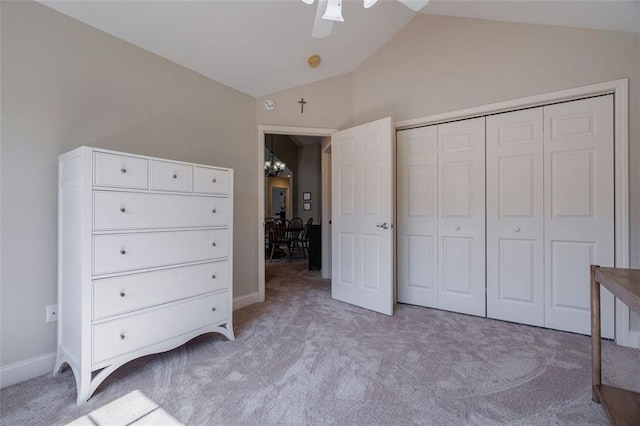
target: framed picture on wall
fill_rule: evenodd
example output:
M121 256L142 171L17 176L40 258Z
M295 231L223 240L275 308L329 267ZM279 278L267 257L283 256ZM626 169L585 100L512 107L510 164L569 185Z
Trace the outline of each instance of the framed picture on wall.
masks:
M303 195L303 200L306 201L310 201L311 199L311 193L309 192L304 192Z
M311 203L303 203L303 210L306 211L310 211L311 209Z

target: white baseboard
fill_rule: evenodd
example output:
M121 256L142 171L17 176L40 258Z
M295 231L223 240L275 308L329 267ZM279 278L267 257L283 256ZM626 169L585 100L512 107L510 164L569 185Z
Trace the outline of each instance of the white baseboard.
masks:
M55 364L56 356L56 352L52 352L47 354L42 355L0 367L0 388L4 388L48 373L52 373Z
M234 311L253 304L261 302L258 291L247 295L234 298L233 303L233 309Z

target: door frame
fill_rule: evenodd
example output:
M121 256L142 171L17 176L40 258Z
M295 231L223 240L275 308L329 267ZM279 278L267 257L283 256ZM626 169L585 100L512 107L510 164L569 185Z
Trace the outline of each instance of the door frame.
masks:
M264 166L265 162L264 157L264 149L266 141L265 134L291 135L308 136L331 137L332 134L339 130L331 128L294 127L290 126L274 125L266 125L258 124L257 145L258 197L257 240L258 262L258 268L257 272L258 280L258 302L264 302L265 298L265 274L264 235L265 185ZM323 234L329 230L322 229ZM326 200L322 200L323 206ZM250 301L247 305L254 302Z
M322 195L321 218L322 216L321 225L322 233L321 237L322 241L321 260L321 277L324 279L331 279L331 270L332 266L331 251L331 220L332 216L331 205L331 198L332 194L331 183L331 152L332 142L330 138L328 142L321 150L321 164L322 176L321 191Z
M498 113L507 112L600 95L614 94L614 167L615 213L615 267L628 268L630 263L629 238L629 110L628 90L629 84L628 78L615 80L520 98L454 111L394 122L396 131L457 120L480 117ZM616 299L615 312L615 342L621 346L640 347L640 332L630 330L630 309Z

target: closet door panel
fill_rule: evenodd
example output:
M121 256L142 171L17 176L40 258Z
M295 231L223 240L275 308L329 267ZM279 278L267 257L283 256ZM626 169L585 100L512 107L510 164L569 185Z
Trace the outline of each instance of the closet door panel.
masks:
M439 280L438 297L438 308L480 316L485 316L485 118L478 118L439 125L437 129L438 137L438 273Z
M614 214L613 133L613 96L609 95L544 107L545 225L545 326L590 335L589 288L589 265L614 266ZM602 289L602 336L609 338L614 338L614 297L607 291Z
M397 136L397 164L398 212L398 302L430 307L437 307L437 172L437 126L430 126L421 128L398 131Z
M487 310L487 317L540 326L544 326L544 278L543 227L544 213L543 202L543 107L495 115L487 118Z

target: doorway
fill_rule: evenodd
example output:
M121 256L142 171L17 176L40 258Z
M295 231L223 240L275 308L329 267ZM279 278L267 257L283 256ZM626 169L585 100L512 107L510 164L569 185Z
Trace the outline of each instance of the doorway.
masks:
M290 216L289 199L288 195L289 189L288 187L271 186L271 208L267 210L271 213L271 217L278 218L286 218Z
M330 136L336 130L277 126L258 126L258 188L259 192L258 197L259 208L258 215L258 294L260 302L265 300L265 267L273 263L269 257L265 256L265 248L270 244L269 233L265 231L266 221L270 222L274 219L283 219L287 221L297 217L301 219L304 225L311 219L316 226L318 246L326 239L326 233L331 231L323 225L327 220L325 216L327 197L330 197L330 188L326 189L326 183L330 181L330 168L326 168L326 156L323 152L330 143ZM265 174L266 158L270 151L282 162L286 164L288 184L269 184L274 178ZM308 250L295 246L293 250L293 261L307 262L309 255ZM328 257L325 246L322 250L320 265L324 275L329 270L325 263ZM309 172L309 163L316 163L315 172ZM289 255L285 244L281 254ZM289 152L282 148L289 146ZM281 209L284 200L285 210ZM282 257L278 262L283 262Z

